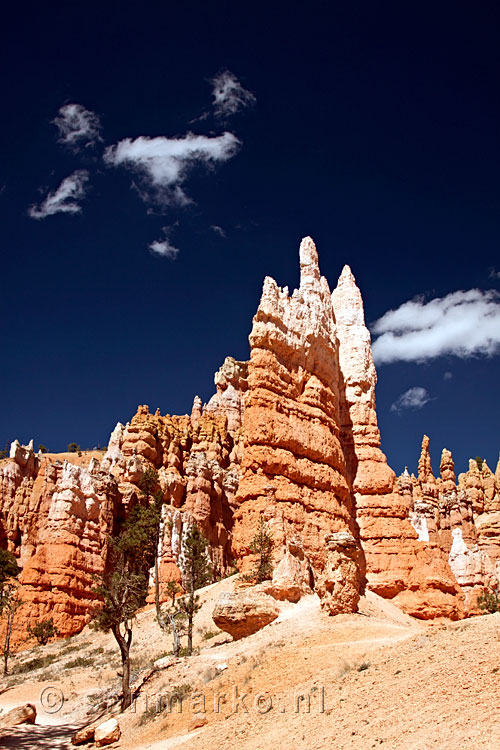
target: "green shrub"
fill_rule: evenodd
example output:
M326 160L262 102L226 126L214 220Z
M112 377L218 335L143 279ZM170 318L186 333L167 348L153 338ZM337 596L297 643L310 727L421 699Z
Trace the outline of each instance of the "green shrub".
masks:
M479 595L477 599L477 606L485 613L490 614L500 611L500 592L499 585L490 589L485 589L482 594Z
M27 630L29 636L34 637L37 641L39 645L43 646L47 644L50 638L57 636L58 632L53 623L53 618L48 618L50 619L40 621L34 626L29 626Z

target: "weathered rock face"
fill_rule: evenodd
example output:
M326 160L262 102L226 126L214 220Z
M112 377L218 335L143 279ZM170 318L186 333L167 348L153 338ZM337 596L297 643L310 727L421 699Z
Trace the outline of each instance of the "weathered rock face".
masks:
M326 536L327 557L326 564L318 579L317 592L321 599L322 606L332 615L352 612L356 612L362 586L362 579L359 566L360 548L353 536L347 532L341 532Z
M233 551L244 572L254 563L249 548L261 515L265 518L275 541L275 564L284 558L289 540L298 538L315 576L322 572L328 559L324 539L333 532L349 532L356 538L357 532L344 455L340 440L339 389L339 370L335 328L330 293L326 279L320 276L316 249L311 239L307 237L300 246L301 281L299 289L289 296L287 288L281 290L272 278L265 278L260 305L254 318L250 340L251 350L244 418L244 453L241 471L242 475L236 498L238 506L233 534Z
M381 447L375 407L376 373L372 357L369 332L365 325L362 297L350 269L346 265L332 294L339 346L339 364L342 387L340 391L341 439L348 469L348 476L355 501L355 512L366 565L367 586L378 594L392 599L408 613L423 618L439 616L458 617L460 613L459 589L449 567L447 559L437 544L420 542L408 519L409 505L404 493L399 492L395 482L395 473L389 468Z
M142 405L127 426L118 424L112 433L106 454L99 463L94 458L85 466L85 457L67 454L69 460L62 461L56 456L35 456L32 444L25 447L13 442L10 460L0 462L0 544L17 554L23 569L21 577L24 625L51 616L61 635L73 634L84 626L95 603L93 574L102 572L106 561L108 540L141 497L140 482L145 469L154 467L158 472L165 499L160 544L160 576L163 585L172 580L182 580L179 566L183 536L194 520L209 538L216 575L226 575L232 564L230 539L235 493L239 482L238 447L241 442L241 427L229 430L223 402L216 414L202 414L200 400L196 398L191 416L172 417L150 412ZM246 364L233 361L233 371L244 373ZM79 461L83 465L74 465L70 460Z
M92 575L103 571L106 559L108 535L112 535L117 514L118 492L116 481L108 474L101 472L96 461L92 461L88 469L66 462L62 465L50 464L48 490L41 493L48 506L44 522L33 542L34 552L25 562L20 579L22 586L22 598L29 605L24 612L30 622L52 617L60 635L67 635L82 628L88 618L89 611L95 604L96 598L92 591L94 584Z
M223 365L215 375L214 380L217 389L216 393L204 407L204 413L216 416L226 416L228 421L228 430L233 433L242 428L245 396L247 390L248 362L238 362L232 357L226 357Z

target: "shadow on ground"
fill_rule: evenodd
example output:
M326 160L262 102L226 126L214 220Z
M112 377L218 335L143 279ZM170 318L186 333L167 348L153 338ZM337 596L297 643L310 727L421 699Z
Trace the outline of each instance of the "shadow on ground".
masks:
M79 727L75 725L47 726L40 726L32 725L7 729L0 729L0 748L15 748L18 750L33 750L33 748L45 750L65 750L74 747L71 743L71 736Z

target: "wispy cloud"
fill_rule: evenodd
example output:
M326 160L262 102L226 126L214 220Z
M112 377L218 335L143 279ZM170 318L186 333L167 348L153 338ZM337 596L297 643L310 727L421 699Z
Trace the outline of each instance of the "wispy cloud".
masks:
M155 240L149 245L149 249L154 253L172 260L175 259L180 251L171 242L169 236L171 229L170 227L163 227L162 230L164 235L163 239Z
M400 395L397 399L391 406L390 410L393 412L399 412L405 409L410 409L417 410L423 408L431 399L427 390L422 387L412 387Z
M102 140L100 135L101 129L100 119L97 114L76 103L71 103L60 107L58 116L52 121L56 126L59 132L58 142L69 147L73 150L77 151L82 147L90 147Z
M254 105L256 101L255 95L247 89L245 89L234 74L228 70L223 70L211 79L214 112L217 118L225 118L234 115L243 109Z
M48 194L41 204L37 205L32 205L28 210L29 216L34 219L43 219L51 215L59 213L66 213L75 214L81 212L80 202L85 196L89 175L88 170L78 170L63 180L56 190Z
M213 232L222 238L226 238L226 233L223 228L217 225L211 225L210 228Z
M405 303L395 310L390 310L372 325L372 332L378 336L373 345L373 353L375 361L378 365L399 361L413 361L420 362L446 355L454 355L461 358L468 358L480 355L492 356L500 351L500 292L493 290L472 289L467 291L459 291L425 302L421 297Z
M126 166L142 178L141 196L144 200L157 202L161 205L175 204L183 206L191 202L189 198L182 187L192 169L201 164L213 168L217 163L226 161L235 155L241 142L229 131L219 136L213 137L188 133L182 138L157 137L153 138L142 136L133 140L128 138L107 149L104 156L105 162L112 166Z
M489 277L496 280L500 280L500 271L498 271L493 267L489 269Z
M453 373L450 371L445 371L443 376L443 380L446 381L453 379Z

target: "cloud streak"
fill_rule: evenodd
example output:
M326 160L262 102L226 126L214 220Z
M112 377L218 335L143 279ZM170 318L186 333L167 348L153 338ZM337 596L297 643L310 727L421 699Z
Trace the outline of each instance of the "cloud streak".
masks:
M87 170L78 170L63 180L56 190L48 194L41 204L37 205L33 205L28 209L28 213L31 218L39 220L55 214L62 213L76 214L81 212L80 201L85 197L89 174Z
M427 390L422 387L412 387L400 395L397 399L391 406L390 411L398 413L406 409L417 410L423 408L431 399Z
M126 138L117 144L106 149L104 160L109 166L129 168L141 178L142 186L139 192L143 200L156 202L162 205L188 205L191 201L182 187L190 173L198 164L212 169L217 163L225 162L234 156L240 145L240 141L231 132L226 132L219 136L213 137L189 133L180 138L157 137L153 138L142 136L135 139Z
M245 89L234 74L228 70L223 70L211 79L212 87L213 105L215 116L221 118L226 118L236 114L246 108L253 106L256 101L255 95L251 92Z
M171 228L167 227L163 227L162 232L163 230L164 235L163 239L153 241L149 246L149 249L155 254L173 260L176 258L180 250L174 246L169 239Z
M379 365L400 361L422 362L451 354L463 359L481 355L492 356L500 352L500 292L493 290L472 289L465 291L459 291L428 301L418 298L405 303L395 310L390 310L372 325L372 333L378 336L372 347L375 363Z
M63 106L59 109L58 116L52 121L56 126L59 132L58 142L77 152L82 147L90 147L102 140L100 135L101 129L101 125L100 120L97 114L76 103L72 103Z

